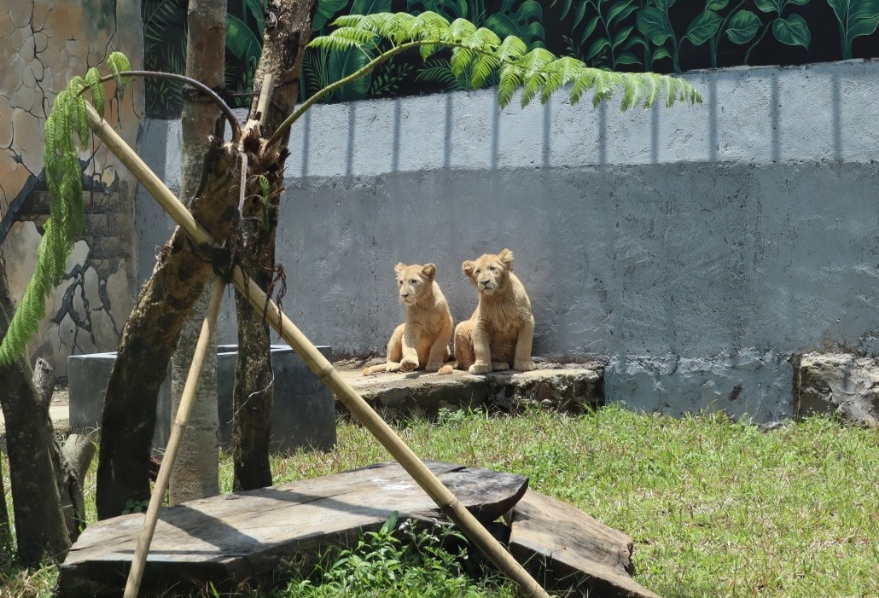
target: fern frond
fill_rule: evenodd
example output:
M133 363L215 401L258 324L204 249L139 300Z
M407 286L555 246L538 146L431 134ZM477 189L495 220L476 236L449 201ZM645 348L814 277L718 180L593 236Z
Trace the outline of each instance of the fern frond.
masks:
M538 94L544 103L558 91L570 85L570 100L572 104L579 102L586 91L593 91L592 102L594 107L618 93L622 93L621 110L627 110L641 103L646 109L664 95L667 107L678 101L694 103L702 102L700 94L691 84L681 79L652 73L620 73L593 68L572 57L558 57L543 48L528 50L525 42L515 36L508 36L502 41L490 29L478 28L468 20L459 17L450 23L442 16L429 11L414 17L389 13L376 13L365 16L351 15L340 17L333 23L341 28L325 36L313 39L310 45L331 50L341 50L368 41L375 42L374 36L390 40L396 47L380 53L356 76L361 76L398 53L413 47L418 47L425 61L440 48L451 49L450 69L455 78L466 77L470 87L481 87L497 75L498 83L497 99L501 107L508 105L517 91L521 91L521 105L526 107ZM292 124L299 114L295 112L279 129ZM320 90L312 97L323 97L325 90Z
M552 53L542 48L535 48L523 56L520 61L522 65L522 93L520 101L522 107L527 106L545 84L546 78L545 67L555 58Z
M510 35L503 40L497 49L496 55L499 61L503 63L513 63L523 57L528 51L527 45L520 38Z
M634 107L638 103L641 90L641 82L639 77L626 77L622 83L624 89L620 109L624 112Z
M0 365L9 364L25 352L28 341L38 329L45 316L46 298L63 279L66 263L74 243L84 230L84 201L82 181L82 170L76 138L84 148L89 142L91 135L83 91L89 88L96 106L102 109L105 99L98 72L92 68L84 77L74 77L56 97L45 125L44 140L44 172L50 199L50 217L46 223L38 252L36 268L0 345ZM128 69L128 61L122 54L112 53L108 61L117 79L120 66Z
M446 18L432 11L426 11L416 16L412 24L412 39L446 41L449 37L449 33L450 23Z
M452 52L450 61L450 65L452 72L455 76L459 76L463 74L471 63L474 58L475 54L472 49L464 47L455 47Z
M0 364L7 365L11 363L21 355L25 353L27 344L39 325L45 317L46 307L46 300L56 284L52 271L58 269L57 265L50 263L54 259L51 255L50 241L52 228L50 218L45 225L45 233L41 241L38 251L37 268L25 291L0 345ZM41 269L38 265L42 263L46 266Z
M500 68L497 96L498 103L501 108L506 107L511 101L514 94L522 85L522 69L520 65L516 63L507 63Z
M97 69L93 67L88 70L83 84L89 89L92 99L92 103L96 111L103 117L104 111L104 107L105 97L100 75Z
M114 80L118 88L122 89L127 82L128 81L120 77L120 72L131 70L130 62L125 55L118 51L114 51L107 57L107 63L114 77Z
M483 54L481 53L476 56L475 60L472 64L472 71L470 85L474 88L481 88L485 83L497 70L500 61L494 56L490 54Z
M584 66L582 62L576 59L569 57L562 57L547 64L545 71L545 82L543 90L541 94L541 103L545 104L554 93L564 86L581 77Z
M655 102L659 94L659 84L656 77L651 73L641 73L639 78L641 79L642 87L644 90L644 96L643 105L644 109L650 108Z
M474 24L467 20L462 18L458 18L450 23L448 31L449 41L459 44L468 45L467 42L476 32L477 28Z

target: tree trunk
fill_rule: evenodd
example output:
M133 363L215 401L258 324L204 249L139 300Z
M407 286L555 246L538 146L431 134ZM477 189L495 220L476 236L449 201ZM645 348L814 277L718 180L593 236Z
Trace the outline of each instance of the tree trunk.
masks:
M235 300L238 323L238 354L233 403L234 422L233 431L234 489L245 490L268 486L272 482L269 464L269 448L274 380L272 372L269 331L259 312L252 309L245 298L238 295ZM267 28L261 58L254 79L258 85L264 85L267 75L271 74L272 86L269 103L263 115L259 114L259 98L255 98L250 111L250 120L263 116L262 135L267 138L293 110L299 95L299 77L303 53L310 37L317 1L284 0L277 8L278 14L284 16L274 28ZM252 176L248 181L248 199L244 204L242 228L242 267L262 289L268 291L275 275L275 241L279 199L283 192L283 164L287 155L289 129L279 143L281 150L278 170L266 174L270 191L268 197L263 197L261 189Z
M149 469L151 441L156 419L157 395L187 315L202 292L211 275L210 251L197 251L179 227L163 248L153 273L143 288L122 332L119 348L104 400L96 498L98 517L103 519L121 514L125 510L127 501L148 501L150 496ZM215 139L206 156L202 182L191 207L194 217L212 236L218 246L230 239L237 220L238 190L235 149Z
M119 349L104 401L96 499L99 519L122 514L127 501L148 501L150 493L148 473L152 432L155 425L156 397L186 317L211 276L210 251L196 252L179 227L163 249L153 274L142 290L122 333ZM274 49L267 52L272 60L261 60L256 80L261 81L264 73L275 72L275 86L283 103L272 102L268 127L277 126L272 114L285 114L283 105L295 103L302 50L308 38L316 0L281 0L272 5L277 9L278 24L266 34ZM231 239L238 213L237 152L231 145L215 142L206 156L202 184L192 203L194 218L208 230L218 245ZM242 143L247 159L251 185L261 173L271 178L278 189L287 142L275 147L265 147L251 127L246 127Z
M88 467L90 460L82 464L83 470L80 474L69 461L67 455L54 435L54 431L49 412L55 381L54 370L49 363L41 358L37 358L32 379L38 404L45 407L46 416L43 425L47 427L49 436L52 440L52 447L50 451L60 503L60 507L66 528L71 542L75 542L86 525L84 494L82 486L84 471Z
M0 502L0 550L7 550L12 548L12 538L10 525L10 521L6 504L5 495L6 494L2 463L2 458L0 458L0 494L3 498Z
M7 434L7 452L10 464L10 484L13 497L13 510L19 560L26 565L36 565L45 559L61 561L71 545L61 508L53 461L57 456L48 411L48 403L39 402L32 378L32 372L26 356L21 356L8 366L0 366L0 404L3 410ZM5 262L0 256L0 330L5 336L14 310L9 293Z
M219 492L218 475L218 426L216 363L216 338L212 337L210 348L201 374L199 387L186 432L182 439L176 464L171 473L169 489L169 501L172 505L191 500L215 495ZM186 75L216 89L223 85L224 69L226 0L189 0ZM205 155L220 112L216 105L198 96L185 94L182 112L182 156L181 197L188 198L197 189ZM189 368L207 309L211 285L208 285L185 323L172 364L172 383L173 413L176 413L188 375Z

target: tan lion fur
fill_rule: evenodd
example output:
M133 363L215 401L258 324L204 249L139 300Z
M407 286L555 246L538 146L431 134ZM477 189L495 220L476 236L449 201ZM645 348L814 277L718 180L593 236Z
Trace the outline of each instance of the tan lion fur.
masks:
M401 371L408 372L422 367L428 372L437 372L450 355L449 344L453 329L453 320L446 300L435 279L436 267L431 263L421 266L398 263L395 268L400 300L405 308L405 321L395 329L387 345L387 363L363 369L363 376L382 371L392 372Z
M535 326L529 298L522 283L512 271L513 253L508 249L504 249L498 254L485 254L474 261L463 261L462 270L479 292L478 305L470 319L459 323L455 330L454 350L458 368L467 370L472 374L481 374L510 369L527 371L535 369L531 354ZM452 370L449 365L442 369Z

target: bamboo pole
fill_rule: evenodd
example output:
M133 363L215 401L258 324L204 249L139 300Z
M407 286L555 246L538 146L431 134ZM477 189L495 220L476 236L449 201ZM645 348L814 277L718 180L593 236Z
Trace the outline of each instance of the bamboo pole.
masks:
M162 502L180 446L196 397L200 376L206 356L211 347L210 342L215 330L225 285L221 277L215 277L207 312L201 329L168 443L153 490L143 526L138 541L124 592L124 598L136 598L139 590Z
M506 577L517 583L526 595L543 598L550 596L512 556L458 500L387 424L341 376L333 366L263 291L241 271L237 264L232 271L232 285L258 310L265 310L265 319L299 355L314 374L318 376L390 453L441 509ZM191 238L195 244L208 244L212 242L210 235L200 227L189 211L111 127L87 104L91 129L125 165Z

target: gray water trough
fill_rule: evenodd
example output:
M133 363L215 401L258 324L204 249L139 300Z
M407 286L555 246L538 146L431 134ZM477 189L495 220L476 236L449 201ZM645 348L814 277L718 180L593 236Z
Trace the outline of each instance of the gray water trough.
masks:
M308 368L299 356L288 345L272 345L272 366L275 378L272 418L272 449L285 452L301 448L331 449L336 443L336 420L334 395ZM68 356L69 422L71 431L89 432L100 428L103 398L116 358L115 352ZM232 398L237 360L237 345L220 345L218 349L217 370L219 437L221 446L227 447L231 444ZM157 422L153 440L153 448L164 449L169 437L171 420L170 372L159 390L157 402ZM332 360L332 348L319 345L318 349L328 360Z

